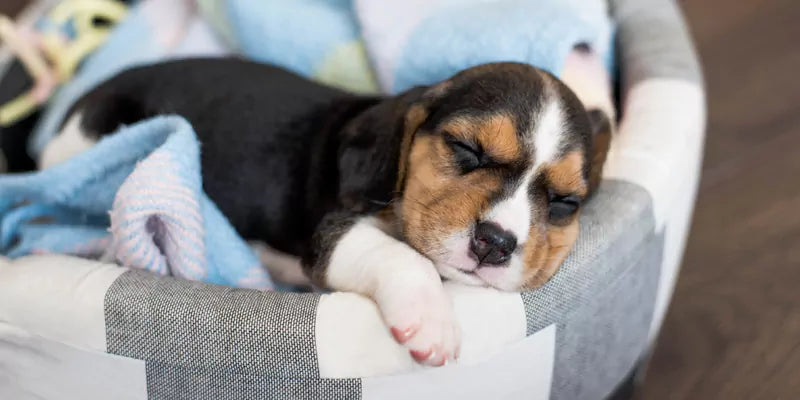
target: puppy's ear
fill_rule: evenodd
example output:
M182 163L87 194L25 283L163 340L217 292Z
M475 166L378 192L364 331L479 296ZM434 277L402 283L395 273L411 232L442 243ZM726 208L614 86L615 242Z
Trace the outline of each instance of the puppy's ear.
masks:
M613 123L610 118L605 112L598 109L593 109L587 111L589 119L592 134L591 141L591 149L589 157L588 192L590 196L594 193L599 185L602 178L603 165L605 163L611 140L614 127Z
M415 87L401 94L384 100L365 110L347 124L341 133L338 159L339 177L339 200L346 209L357 212L374 212L386 207L402 189L405 176L406 162L414 134L430 113L430 106L433 100L443 92L443 83L432 87Z

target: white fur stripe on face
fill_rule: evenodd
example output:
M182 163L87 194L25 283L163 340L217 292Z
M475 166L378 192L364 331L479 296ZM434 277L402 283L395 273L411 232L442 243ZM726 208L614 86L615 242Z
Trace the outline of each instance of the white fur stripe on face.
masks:
M522 245L527 239L530 227L533 207L528 190L529 186L544 164L554 161L558 157L560 148L565 137L564 114L557 98L550 96L546 104L542 107L541 111L532 116L532 125L534 130L530 133L535 151L533 164L510 196L494 205L489 211L484 219L497 224L502 228L513 233L517 238L517 242Z
M533 172L529 172L523 179L512 195L494 205L487 214L484 220L495 223L505 230L513 233L516 237L518 245L524 243L527 239L530 227L532 215L532 204L528 193L528 189L533 176Z
M543 107L541 111L535 115L532 123L534 130L531 135L535 149L534 170L538 170L542 165L554 161L557 157L565 136L565 128L564 124L565 116L561 106L556 98L551 98Z

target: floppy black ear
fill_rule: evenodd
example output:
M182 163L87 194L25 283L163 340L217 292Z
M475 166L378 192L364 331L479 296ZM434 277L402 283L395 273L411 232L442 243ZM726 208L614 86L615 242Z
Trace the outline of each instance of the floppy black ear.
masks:
M389 205L401 188L404 177L406 156L415 132L428 115L427 107L431 98L431 91L426 87L415 87L397 96L386 99L367 109L347 124L341 134L338 158L339 178L339 200L346 209L357 212L375 212Z
M613 123L610 118L605 112L598 109L587 110L589 118L592 135L591 142L591 152L589 156L588 193L591 196L596 190L601 181L603 168L611 142L613 127Z

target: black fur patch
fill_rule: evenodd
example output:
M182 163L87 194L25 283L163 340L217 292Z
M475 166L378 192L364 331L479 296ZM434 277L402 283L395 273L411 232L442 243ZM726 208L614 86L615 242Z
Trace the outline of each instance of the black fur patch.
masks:
M75 104L71 113L82 112L82 128L95 137L113 132L121 125L164 114L180 114L192 124L202 145L201 160L204 189L244 239L262 240L279 251L304 258L304 266L316 283L324 286L324 269L337 242L359 217L381 211L402 193L397 193L403 141L405 117L411 105L424 103L425 116L420 133L459 112L474 115L503 112L513 117L519 133L530 132L531 116L542 101L545 83L530 67L511 63L482 66L480 79L471 79L467 70L466 75L426 98L427 87L420 87L391 98L358 96L315 83L280 68L238 59L211 58L171 61L124 71L90 92ZM559 94L566 93L567 116L577 144L589 150L591 136L588 119L574 96L561 85ZM503 175L508 187L517 185L520 167Z

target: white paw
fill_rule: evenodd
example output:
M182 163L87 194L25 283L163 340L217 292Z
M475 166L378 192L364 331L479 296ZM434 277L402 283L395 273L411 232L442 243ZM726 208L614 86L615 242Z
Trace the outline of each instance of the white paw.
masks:
M451 300L444 290L438 275L397 273L385 280L375 295L375 299L386 323L395 339L409 350L410 355L420 363L432 366L440 366L457 359L460 345L460 330L452 306Z

